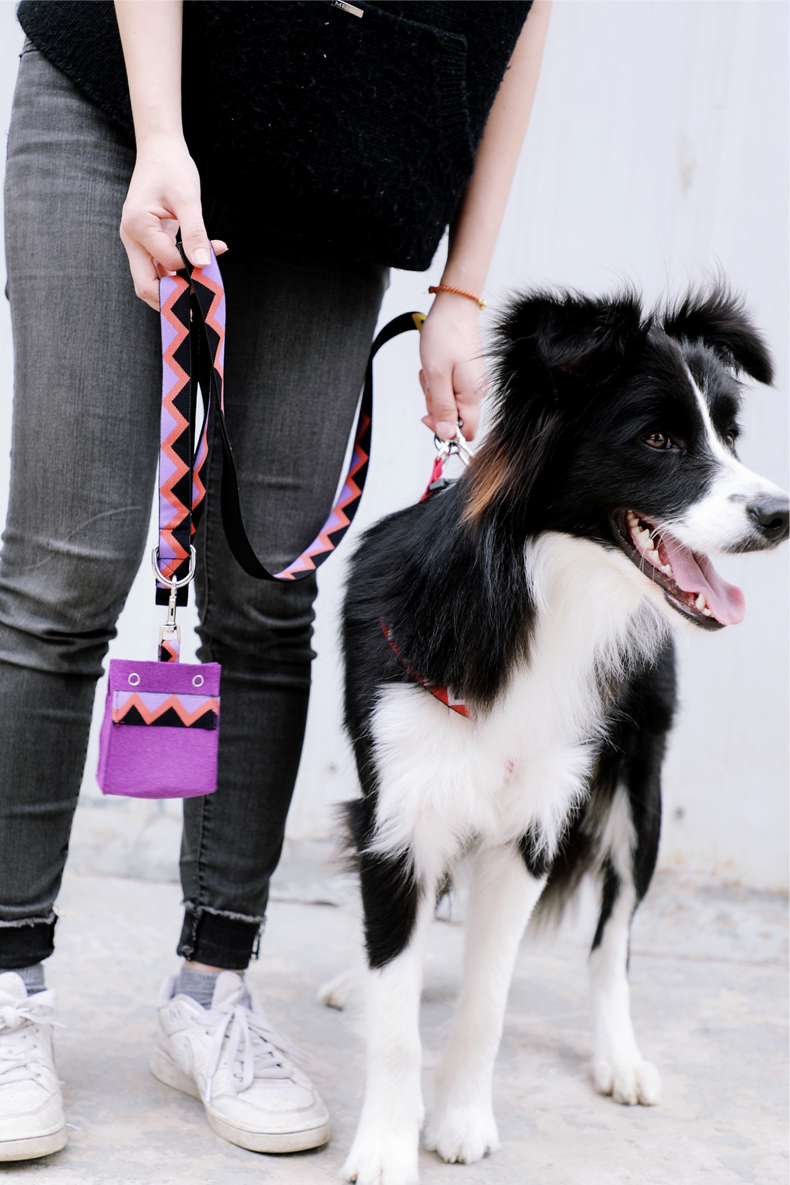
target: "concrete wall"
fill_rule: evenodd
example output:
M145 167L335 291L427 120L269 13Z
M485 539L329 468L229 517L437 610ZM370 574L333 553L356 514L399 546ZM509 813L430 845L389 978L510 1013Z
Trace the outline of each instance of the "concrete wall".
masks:
M628 277L651 302L721 266L747 300L776 353L776 389L755 389L748 400L742 455L749 465L787 486L788 352L788 159L787 4L761 0L646 0L640 3L556 1L535 109L486 292L494 308L515 287L551 282L603 293ZM774 555L730 558L721 564L725 575L745 588L749 613L742 626L684 642L681 658L682 713L666 768L666 812L661 861L771 890L787 886L787 551ZM292 839L324 836L331 827L331 805L355 792L352 764L340 728L340 677L335 625L345 566L353 538L322 570L314 690L306 747L288 830ZM433 448L421 416L415 340L390 344L377 369L375 444L369 482L357 528L418 497L430 467ZM148 572L142 571L133 590L111 653L152 658L156 623ZM12 374L8 308L0 310L0 511L5 499ZM381 321L408 308L427 308L427 284L439 281L442 252L427 275L394 274ZM7 126L14 56L21 40L9 0L0 0L0 80L3 128ZM94 737L83 793L96 798Z

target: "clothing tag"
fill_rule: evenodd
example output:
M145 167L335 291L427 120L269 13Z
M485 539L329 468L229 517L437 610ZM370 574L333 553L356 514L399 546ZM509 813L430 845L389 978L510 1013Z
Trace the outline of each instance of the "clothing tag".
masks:
M364 11L342 0L330 0L331 6L335 7L357 17L362 18L364 15Z

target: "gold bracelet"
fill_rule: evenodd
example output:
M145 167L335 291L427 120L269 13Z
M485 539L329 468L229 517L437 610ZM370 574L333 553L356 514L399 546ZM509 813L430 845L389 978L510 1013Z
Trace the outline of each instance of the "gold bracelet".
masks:
M478 305L480 310L486 309L487 301L468 291L460 288L443 284L435 286L430 286L428 290L430 294L435 294L441 291L449 292L460 295L475 301Z

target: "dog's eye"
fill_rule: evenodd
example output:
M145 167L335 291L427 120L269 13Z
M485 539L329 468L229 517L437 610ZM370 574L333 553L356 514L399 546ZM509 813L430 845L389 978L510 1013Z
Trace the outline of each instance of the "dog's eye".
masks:
M674 448L672 440L664 433L657 431L642 438L644 442L652 448L659 450L666 450Z
M734 450L737 437L737 432L735 429L731 428L724 433L724 440L728 447Z

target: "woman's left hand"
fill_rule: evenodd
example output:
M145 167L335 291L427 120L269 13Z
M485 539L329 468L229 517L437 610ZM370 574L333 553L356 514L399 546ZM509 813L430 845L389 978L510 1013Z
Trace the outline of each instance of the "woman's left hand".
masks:
M473 439L477 431L480 404L487 391L488 381L483 358L477 308L470 299L451 293L438 293L422 328L420 346L422 367L420 379L425 395L428 415L422 421L443 440L455 438L459 418L463 422L462 433L467 440Z

